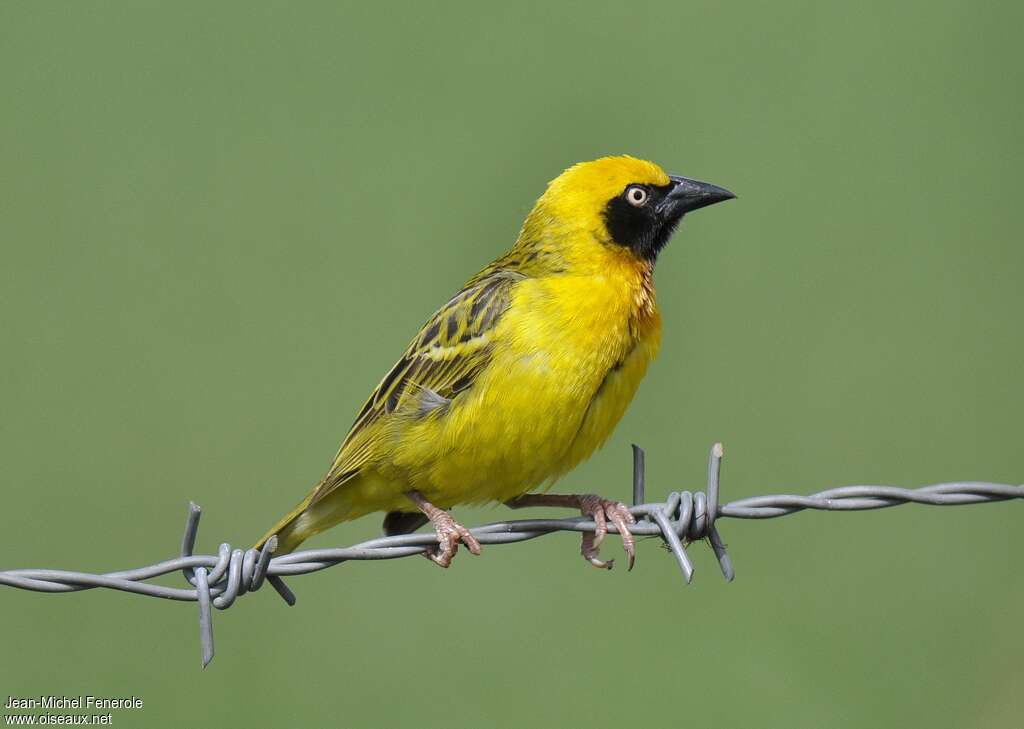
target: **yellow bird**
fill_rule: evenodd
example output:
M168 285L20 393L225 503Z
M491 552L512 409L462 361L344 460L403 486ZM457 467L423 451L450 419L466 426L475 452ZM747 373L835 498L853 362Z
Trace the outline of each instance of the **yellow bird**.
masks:
M612 567L597 555L609 519L617 527L632 566L635 546L627 525L634 521L624 504L592 495L527 494L538 486L548 486L602 446L623 414L659 347L662 326L652 281L654 261L686 213L736 196L721 187L664 173L655 163L620 155L577 164L552 180L529 214L512 249L479 272L425 323L397 363L385 376L360 411L326 475L306 497L259 541L257 549L275 534L279 541L278 553L289 553L310 537L343 521L385 511L384 528L387 534L408 533L431 521L439 543L427 556L447 568L462 541L473 554L479 554L479 542L445 511L456 505L498 501L514 506L570 506L595 519L598 533L584 535L581 553L593 566Z

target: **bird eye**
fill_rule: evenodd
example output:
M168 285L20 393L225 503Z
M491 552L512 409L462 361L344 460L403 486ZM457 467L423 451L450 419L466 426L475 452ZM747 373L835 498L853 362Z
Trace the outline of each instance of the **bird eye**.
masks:
M649 195L648 191L644 188L639 186L630 186L626 192L626 200L632 205L636 207L642 207L648 201Z

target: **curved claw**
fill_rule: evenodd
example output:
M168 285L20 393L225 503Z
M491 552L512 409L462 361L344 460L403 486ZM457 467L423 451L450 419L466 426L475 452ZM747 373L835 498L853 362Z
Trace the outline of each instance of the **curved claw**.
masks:
M466 546L472 554L477 555L481 553L480 543L467 528L456 522L449 513L429 503L422 495L415 491L411 491L406 494L421 510L428 518L434 527L437 536L438 546L436 550L424 553L426 557L443 568L449 567L458 550L458 546L460 542Z
M623 503L602 498L591 493L578 497L579 507L583 515L592 517L596 525L594 534L585 533L582 538L581 553L590 564L598 568L611 569L615 560L602 561L598 556L599 547L607 532L607 520L612 522L622 538L624 550L628 558L628 570L632 570L635 563L635 537L628 528L628 524L636 524L635 519Z
M473 555L480 555L481 549L479 542L468 530L443 511L443 516L439 516L433 521L438 540L438 548L432 552L428 552L426 556L441 567L448 568L457 552L460 541Z
M587 532L582 535L581 553L588 562L595 567L605 569L612 569L614 563L614 559L606 561L601 560L598 555L598 545L594 534Z
M619 502L613 502L604 506L608 517L615 525L621 536L624 550L628 557L628 571L632 570L634 566L636 553L635 548L635 537L626 524L635 524L636 520L623 503Z

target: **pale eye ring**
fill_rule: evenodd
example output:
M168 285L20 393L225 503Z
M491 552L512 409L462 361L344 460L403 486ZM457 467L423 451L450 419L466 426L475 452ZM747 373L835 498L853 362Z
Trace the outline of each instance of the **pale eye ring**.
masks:
M626 198L629 203L636 207L641 207L645 205L649 198L649 192L643 187L634 185L629 187L626 191Z

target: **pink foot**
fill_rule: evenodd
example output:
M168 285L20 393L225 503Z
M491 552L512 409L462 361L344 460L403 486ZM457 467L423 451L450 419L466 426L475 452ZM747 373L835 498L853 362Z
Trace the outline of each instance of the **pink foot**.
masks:
M599 568L612 569L614 560L603 561L599 557L599 548L608 531L606 522L611 521L616 527L622 538L624 550L628 556L629 570L633 568L635 561L635 538L627 525L636 523L635 519L623 503L606 499L593 494L570 495L550 494L526 494L506 503L513 508L533 506L560 506L576 508L585 516L591 517L595 523L595 533L583 533L581 544L581 554L592 565Z
M467 528L456 522L449 513L431 504L418 491L411 491L406 494L420 509L427 516L434 528L437 536L438 546L435 550L425 553L427 557L443 568L449 567L457 551L460 542L464 544L472 554L477 555L481 553L480 544Z

